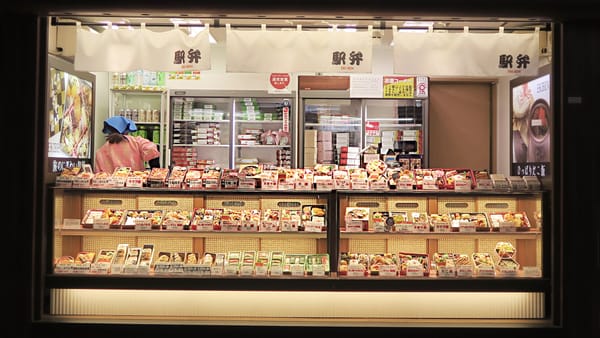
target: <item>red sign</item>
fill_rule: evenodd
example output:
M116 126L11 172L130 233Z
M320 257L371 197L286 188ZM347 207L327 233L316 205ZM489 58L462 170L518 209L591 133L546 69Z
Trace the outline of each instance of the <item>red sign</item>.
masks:
M279 90L284 89L289 86L290 82L290 77L289 73L271 73L270 78L270 82L271 84L274 88Z

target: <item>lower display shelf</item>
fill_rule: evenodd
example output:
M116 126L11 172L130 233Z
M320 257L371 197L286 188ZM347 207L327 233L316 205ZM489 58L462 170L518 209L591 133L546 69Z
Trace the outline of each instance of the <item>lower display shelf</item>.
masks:
M292 290L299 291L365 291L376 292L387 291L444 292L448 291L467 292L549 292L551 287L550 279L544 278L516 277L508 277L496 278L492 277L454 278L430 277L355 277L341 276L334 273L326 276L311 276L299 277L289 276L267 277L248 277L232 276L210 277L130 275L107 275L103 276L80 274L50 274L46 276L46 287L58 289L139 289L143 285L143 289L154 290L235 290L280 291Z

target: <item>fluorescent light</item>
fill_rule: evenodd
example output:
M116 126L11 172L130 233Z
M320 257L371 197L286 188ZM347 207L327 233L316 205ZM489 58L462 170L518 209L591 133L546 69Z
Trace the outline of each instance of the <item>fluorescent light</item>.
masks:
M428 27L432 27L434 24L434 22L430 21L405 21L403 24L404 27L423 27L427 28Z

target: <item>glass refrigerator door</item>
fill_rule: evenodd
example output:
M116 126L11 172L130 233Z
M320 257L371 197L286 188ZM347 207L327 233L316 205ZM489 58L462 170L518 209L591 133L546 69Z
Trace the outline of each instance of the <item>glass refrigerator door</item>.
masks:
M222 168L229 168L230 140L231 98L187 96L172 96L170 100L171 124L171 153L170 164L176 166L193 167L204 164L220 166Z
M344 98L304 98L302 102L303 115L303 153L301 157L301 165L306 168L311 168L318 164L336 164L341 166L354 167L360 166L360 151L362 147L363 129L363 121L361 111L361 100Z
M232 161L235 169L247 165L261 164L270 166L291 168L294 164L292 150L292 124L290 120L291 115L292 100L287 98L253 97L235 98L234 103L235 118L233 122L234 137L231 141L234 149Z
M420 99L364 99L365 130L365 147L370 146L376 148L381 158L388 163L393 162L394 165L399 165L406 168L416 168L427 167L426 155L427 147L427 130L426 126L427 120L427 101Z

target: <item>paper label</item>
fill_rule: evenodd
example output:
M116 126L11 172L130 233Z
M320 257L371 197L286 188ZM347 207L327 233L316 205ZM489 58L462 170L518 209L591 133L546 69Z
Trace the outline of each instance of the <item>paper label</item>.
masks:
M102 230L109 229L110 226L108 218L95 218L93 221L93 229L97 229Z
M473 266L471 265L461 265L456 267L456 272L457 276L462 277L472 277L473 275Z
M75 219L65 218L63 221L63 229L80 229L81 227L81 220L79 219Z

